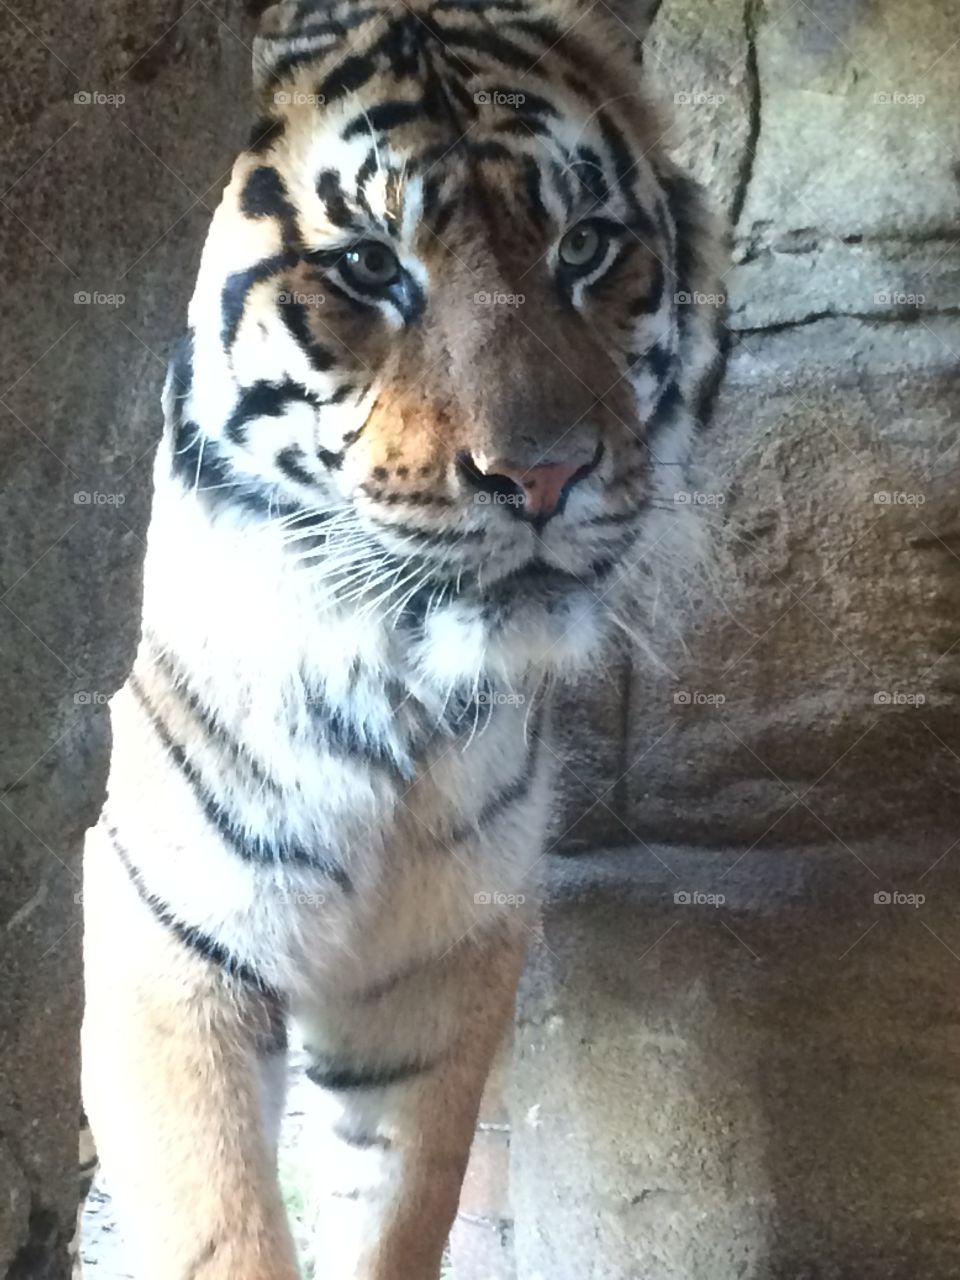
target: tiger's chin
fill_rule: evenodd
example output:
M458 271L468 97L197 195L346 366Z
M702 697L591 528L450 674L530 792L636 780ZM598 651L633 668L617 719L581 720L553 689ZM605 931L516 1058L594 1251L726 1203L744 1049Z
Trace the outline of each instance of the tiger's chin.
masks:
M610 619L602 598L603 587L587 573L582 580L565 570L533 561L481 590L466 592L455 602L426 617L414 657L419 670L429 681L450 687L475 680L479 675L508 684L551 676L569 678L595 671L601 663L610 633Z

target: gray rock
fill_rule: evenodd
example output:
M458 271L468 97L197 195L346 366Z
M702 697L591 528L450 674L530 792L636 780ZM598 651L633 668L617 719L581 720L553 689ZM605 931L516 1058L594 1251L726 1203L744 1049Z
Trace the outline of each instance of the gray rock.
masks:
M7 8L0 16L5 122L0 148L5 191L0 210L0 278L8 311L15 316L0 349L0 448L5 506L0 541L0 654L4 732L0 740L0 824L4 853L0 882L0 962L4 975L0 1017L0 1274L13 1280L61 1280L69 1274L68 1246L75 1224L78 1103L78 1032L81 1009L78 855L84 832L101 805L109 742L105 701L124 678L137 635L139 576L149 499L150 460L160 427L158 400L168 344L181 320L198 247L217 188L202 198L212 177L224 174L245 113L222 109L246 93L248 52L208 8L114 3L96 13L57 2L19 19ZM223 18L240 33L240 4L221 7Z

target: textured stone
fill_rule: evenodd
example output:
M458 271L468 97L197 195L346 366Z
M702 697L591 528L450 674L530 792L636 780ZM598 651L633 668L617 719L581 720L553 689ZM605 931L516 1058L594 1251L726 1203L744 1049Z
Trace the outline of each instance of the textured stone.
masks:
M843 849L836 844L748 855L660 846L554 861L544 935L525 980L514 1067L512 1161L518 1273L527 1280L885 1280L947 1280L955 1276L960 1237L954 1192L960 1172L960 1040L955 1012L960 874L945 842L920 835L906 844L890 839Z
M149 498L150 459L160 426L158 399L168 344L179 322L208 212L202 198L211 178L225 172L242 115L222 110L246 84L248 52L206 5L182 14L179 4L117 3L100 7L54 3L19 17L20 5L0 8L0 104L5 122L0 141L0 279L9 312L16 315L0 350L0 450L5 508L0 538L0 658L4 731L0 741L0 963L4 976L0 1018L0 1275L15 1280L63 1280L69 1269L67 1248L75 1220L78 1101L78 1031L81 1008L78 855L85 828L97 818L109 750L105 700L124 678L136 638L140 563ZM239 31L239 4L221 11Z
M916 827L950 829L957 824L957 785L960 582L957 566L956 424L947 408L957 397L960 325L950 318L912 326L828 320L804 330L804 363L797 367L798 333L744 338L731 363L708 442L709 472L700 483L722 500L730 566L717 597L703 599L672 679L651 671L633 678L626 821L643 838L770 843L836 836L841 839Z

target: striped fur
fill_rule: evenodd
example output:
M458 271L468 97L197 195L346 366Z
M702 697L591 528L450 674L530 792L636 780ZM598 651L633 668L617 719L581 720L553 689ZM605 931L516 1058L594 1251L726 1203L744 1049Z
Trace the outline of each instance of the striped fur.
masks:
M644 609L653 550L684 513L671 502L693 431L697 393L717 354L711 310L678 302L679 295L716 292L698 192L657 149L660 127L636 87L635 35L607 7L574 0L336 0L328 5L290 0L266 12L253 58L260 116L209 231L185 335L170 366L145 574L143 639L132 678L112 703L115 744L107 808L87 847L85 1101L143 1280L294 1280L296 1266L273 1171L289 1021L307 1046L322 1121L316 1156L336 1193L319 1272L331 1280L436 1280L489 1060L510 1013L549 806L551 683L602 660L610 600ZM531 519L504 478L506 461L579 466L551 520ZM594 258L572 264L565 246L572 227L589 227Z

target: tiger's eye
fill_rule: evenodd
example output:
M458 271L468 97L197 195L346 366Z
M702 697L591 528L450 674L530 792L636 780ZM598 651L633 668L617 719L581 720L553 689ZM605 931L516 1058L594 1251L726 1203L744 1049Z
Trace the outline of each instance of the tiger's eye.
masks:
M607 241L595 224L583 223L566 232L560 243L559 252L560 259L565 265L576 268L583 268L601 257Z
M348 272L358 283L371 287L384 287L392 283L399 275L400 267L397 257L386 245L374 241L354 246L345 253L342 261Z

